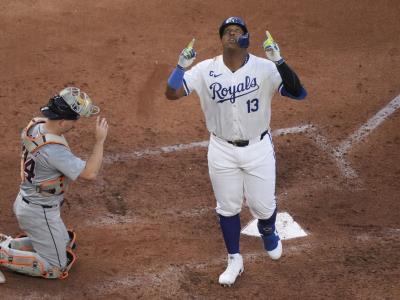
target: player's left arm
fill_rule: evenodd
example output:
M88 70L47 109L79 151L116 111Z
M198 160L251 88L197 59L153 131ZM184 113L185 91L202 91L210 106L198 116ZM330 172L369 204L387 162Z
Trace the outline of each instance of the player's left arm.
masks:
M269 32L266 32L267 38L263 43L263 47L266 53L268 59L274 62L280 75L282 79L282 83L279 89L282 96L285 96L293 99L300 100L304 99L307 95L307 91L305 89L302 85L297 75L289 66L281 56L279 47L277 43L273 39Z

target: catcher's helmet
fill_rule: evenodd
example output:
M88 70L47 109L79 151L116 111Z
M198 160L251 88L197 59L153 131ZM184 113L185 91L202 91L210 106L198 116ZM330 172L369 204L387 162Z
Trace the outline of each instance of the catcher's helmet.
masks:
M56 95L50 99L47 105L41 108L41 111L43 115L51 120L59 120L63 119L70 120L77 120L80 116L84 116L88 117L94 114L98 114L100 110L98 106L93 105L91 100L87 94L83 92L78 88L74 87L67 87L61 91L58 95Z
M229 17L223 21L219 29L219 34L221 39L223 35L225 28L230 25L236 25L242 28L244 34L239 37L238 42L239 46L242 48L248 48L249 44L249 33L247 29L247 27L244 21L239 17Z

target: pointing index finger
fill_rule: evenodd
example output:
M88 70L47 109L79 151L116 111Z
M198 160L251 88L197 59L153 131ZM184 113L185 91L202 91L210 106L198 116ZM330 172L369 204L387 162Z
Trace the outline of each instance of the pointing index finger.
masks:
M195 38L194 37L188 45L187 48L191 48L189 49L193 48L194 42L195 42Z
M267 39L269 39L271 42L274 41L270 33L268 32L270 31L266 31Z

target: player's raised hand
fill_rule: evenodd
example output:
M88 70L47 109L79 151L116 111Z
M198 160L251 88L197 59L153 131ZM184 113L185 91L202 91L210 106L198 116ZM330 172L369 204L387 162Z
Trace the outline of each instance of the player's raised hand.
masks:
M103 143L105 140L107 136L108 130L108 124L106 119L104 118L100 118L99 115L96 119L96 141Z
M274 40L269 32L270 31L266 31L266 39L263 44L263 48L265 52L268 59L276 63L282 60L282 58L280 54L280 50L278 45Z
M184 48L179 56L178 63L179 66L185 69L186 68L187 68L192 64L195 59L197 54L193 47L194 45L195 39L193 38L191 42L188 44L186 48Z

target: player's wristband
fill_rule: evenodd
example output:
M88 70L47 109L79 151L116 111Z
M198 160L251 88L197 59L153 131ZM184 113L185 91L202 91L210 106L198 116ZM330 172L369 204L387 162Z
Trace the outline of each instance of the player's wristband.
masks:
M184 70L181 66L177 65L177 66L173 71L170 76L168 80L168 85L175 90L177 90L182 87L183 83L183 79L185 71Z

